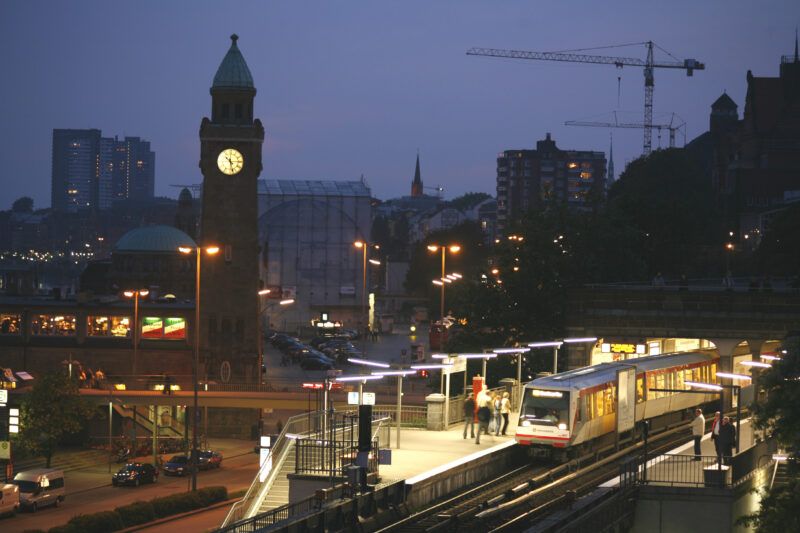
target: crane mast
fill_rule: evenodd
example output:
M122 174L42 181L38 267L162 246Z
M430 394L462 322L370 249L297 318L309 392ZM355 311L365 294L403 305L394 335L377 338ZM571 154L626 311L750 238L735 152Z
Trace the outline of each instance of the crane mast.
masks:
M646 59L560 52L538 52L484 48L472 48L467 51L467 55L520 59L602 64L610 64L620 68L627 66L643 67L644 71L644 86L645 92L643 129L644 127L643 151L645 155L649 154L652 148L654 73L655 68L685 69L687 76L692 76L695 70L704 70L706 65L694 59L685 59L681 61L655 61L653 51L655 44L651 41L643 42L647 49L647 55Z

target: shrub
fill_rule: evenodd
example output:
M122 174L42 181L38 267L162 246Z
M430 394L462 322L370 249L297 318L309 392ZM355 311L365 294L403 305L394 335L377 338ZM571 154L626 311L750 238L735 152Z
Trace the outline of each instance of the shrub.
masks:
M56 526L48 530L48 533L80 533L79 529L74 526L70 524L63 524L65 525ZM30 530L31 533L39 530Z
M156 516L153 504L149 502L138 501L128 505L119 507L115 510L119 515L126 528L137 525L146 523L155 520Z
M198 495L204 502L203 506L205 506L228 499L227 488L223 486L214 486L210 487L206 487L198 490Z
M87 515L78 515L69 520L68 524L71 524L83 533L105 533L119 530L125 527L119 514L114 511L103 511Z

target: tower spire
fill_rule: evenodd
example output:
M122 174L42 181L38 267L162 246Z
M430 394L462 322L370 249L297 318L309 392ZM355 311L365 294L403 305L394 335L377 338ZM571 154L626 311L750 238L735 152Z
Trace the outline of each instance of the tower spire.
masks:
M416 165L415 169L415 173L411 189L411 196L414 197L423 196L423 183L421 179L421 175L419 157L419 152L417 152Z

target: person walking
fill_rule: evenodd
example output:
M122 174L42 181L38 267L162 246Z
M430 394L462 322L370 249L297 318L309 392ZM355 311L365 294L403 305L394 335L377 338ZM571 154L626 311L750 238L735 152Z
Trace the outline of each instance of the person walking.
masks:
M467 430L469 427L470 433L470 438L475 438L474 424L475 414L475 401L472 393L469 393L464 402L463 413L464 411L465 423L463 433L463 438L467 439Z
M507 430L509 422L509 418L511 405L510 402L509 394L506 390L503 394L501 401L501 415L503 419L502 435L506 435Z
M720 455L719 438L721 423L720 415L721 416L720 410L715 412L715 417L712 423L711 432L711 438L714 445L715 450L715 454L719 457Z
M488 435L488 429L491 416L490 405L491 399L487 393L483 390L479 393L477 402L478 406L478 410L477 415L479 424L476 439L476 444L480 444L481 433L484 432Z
M722 464L729 465L732 455L732 450L736 443L736 434L735 429L731 423L729 417L724 417L721 424L719 438L719 447L718 456L722 455Z
M705 419L701 409L695 409L695 417L691 423L694 446L695 461L701 461L701 443L702 437L705 431Z

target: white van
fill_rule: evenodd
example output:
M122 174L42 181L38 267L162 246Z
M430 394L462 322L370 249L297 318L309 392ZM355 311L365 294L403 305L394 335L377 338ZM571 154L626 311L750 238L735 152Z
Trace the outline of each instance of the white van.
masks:
M5 484L0 487L0 516L8 514L12 515L16 513L19 507L19 491L17 486L13 484Z
M59 470L41 468L17 473L12 482L19 487L20 507L34 511L46 506L57 506L65 499L64 476L63 472Z

